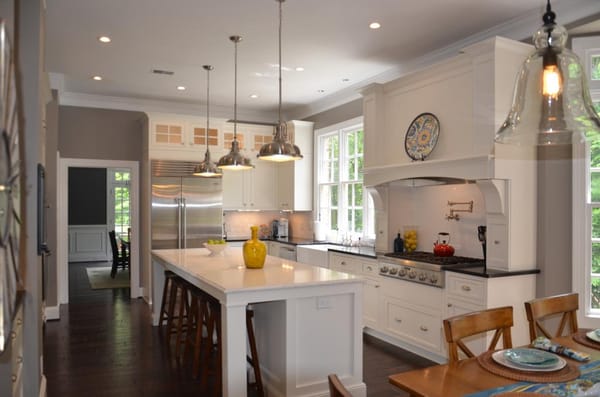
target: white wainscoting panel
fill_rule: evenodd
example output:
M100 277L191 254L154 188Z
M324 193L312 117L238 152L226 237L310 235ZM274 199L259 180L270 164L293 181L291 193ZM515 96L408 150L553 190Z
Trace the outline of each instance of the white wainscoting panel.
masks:
M105 261L111 260L112 256L108 235L108 229L107 225L69 225L69 262Z

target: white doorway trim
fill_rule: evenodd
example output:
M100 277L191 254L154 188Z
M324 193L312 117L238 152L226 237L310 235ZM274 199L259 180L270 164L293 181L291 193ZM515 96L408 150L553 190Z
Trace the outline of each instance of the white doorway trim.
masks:
M135 161L108 160L92 159L61 158L60 155L58 159L57 190L57 261L57 292L59 304L66 304L69 300L68 257L68 167L103 168L127 168L131 170L131 232L130 277L131 283L130 294L131 298L139 298L142 294L140 286L139 251L139 192L140 188L139 167L139 162Z

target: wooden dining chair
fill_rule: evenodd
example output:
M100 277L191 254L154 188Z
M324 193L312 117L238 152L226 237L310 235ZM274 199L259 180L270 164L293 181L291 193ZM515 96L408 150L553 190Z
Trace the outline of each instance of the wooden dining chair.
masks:
M336 374L329 374L328 377L329 389L331 397L353 397L350 393L344 386L341 382Z
M109 238L111 246L112 252L113 261L111 269L111 278L114 278L118 270L118 268L122 268L124 270L129 267L129 256L124 256L120 249L119 251L116 239L116 235L114 230L109 231Z
M495 331L493 337L487 350L495 350L501 336L502 338L503 348L512 348L511 328L513 325L513 308L510 306L502 307L473 312L448 318L443 321L445 335L448 346L449 364L460 361L458 348L468 357L474 357L475 355L466 345L462 340L464 338L490 331Z
M530 340L533 341L539 336L544 336L549 339L555 337L562 336L568 323L569 327L569 335L576 333L578 329L577 314L579 298L577 293L567 293L548 297L540 298L525 302L525 307L529 326ZM546 320L550 320L554 318L558 319L560 316L560 322L555 333L549 332L547 328L548 325Z

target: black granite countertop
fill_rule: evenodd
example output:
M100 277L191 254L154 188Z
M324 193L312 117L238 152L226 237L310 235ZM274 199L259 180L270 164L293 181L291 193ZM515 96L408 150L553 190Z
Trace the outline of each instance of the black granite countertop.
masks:
M467 267L461 268L453 267L449 267L445 269L446 271L470 275L478 277L487 278L491 278L506 277L524 275L532 274L536 274L541 273L539 269L522 270L514 271L506 271L494 269L487 269L482 266L476 267Z

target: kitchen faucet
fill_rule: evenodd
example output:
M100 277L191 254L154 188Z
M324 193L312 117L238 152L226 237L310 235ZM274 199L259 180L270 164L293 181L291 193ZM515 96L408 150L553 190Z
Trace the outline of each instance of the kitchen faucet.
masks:
M473 207L473 200L465 202L460 202L448 201L447 203L450 208L451 206L450 213L444 217L447 219L445 220L449 220L453 219L457 221L460 219L458 212L465 212L472 213ZM458 208L456 209L451 207L455 206L457 205L465 205L468 207L466 208Z

